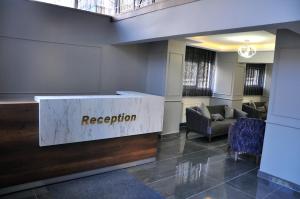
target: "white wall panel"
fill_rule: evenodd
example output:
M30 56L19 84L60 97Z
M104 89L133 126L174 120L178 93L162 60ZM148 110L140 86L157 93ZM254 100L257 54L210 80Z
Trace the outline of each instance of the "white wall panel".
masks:
M184 58L184 54L170 53L169 54L169 64L167 70L167 72L166 95L168 99L174 99L181 100L182 86L183 70Z
M296 89L300 84L299 73L300 75L300 35L288 30L279 30L277 34L276 43L275 58L273 67L272 84L271 89L268 115L264 143L261 166L260 167L260 171L280 178L286 180L295 184L300 185L300 175L299 171L300 165L300 160L297 156L300 152L300 107L300 96Z

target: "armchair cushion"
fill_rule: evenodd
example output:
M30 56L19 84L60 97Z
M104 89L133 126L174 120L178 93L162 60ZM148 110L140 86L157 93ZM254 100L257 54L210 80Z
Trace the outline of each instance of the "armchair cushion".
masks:
M211 117L212 121L223 121L224 119L224 118L221 114L217 113L215 114L211 114Z
M224 108L225 108L225 118L228 119L234 118L234 109L233 108L228 106L227 104Z
M237 120L235 119L226 119L222 121L215 121L211 123L211 130L214 134L218 135L225 134L227 133L230 126L232 124Z
M265 106L259 106L261 107L257 107L256 109L261 112L265 113L266 111L266 110Z
M209 119L211 119L211 116L209 111L206 106L202 106L201 109L203 115Z
M245 112L237 109L234 109L234 118L237 119L242 118L246 118L248 115L249 114Z
M220 114L224 117L225 117L225 111L224 107L226 106L223 105L218 105L214 106L207 106L208 111L209 109L210 114L215 114L219 113Z

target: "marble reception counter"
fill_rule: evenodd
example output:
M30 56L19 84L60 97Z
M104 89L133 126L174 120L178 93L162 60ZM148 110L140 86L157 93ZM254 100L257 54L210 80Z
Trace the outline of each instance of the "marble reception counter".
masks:
M162 132L164 107L164 101L163 97L134 92L124 91L115 95L93 96L36 96L34 102L0 103L0 154L1 158L0 171L0 195L12 192L76 178L141 164L154 161L156 156L157 148L158 132Z
M114 95L92 96L36 96L35 99L39 104L39 142L40 146L44 146L62 144L119 137L162 131L164 107L164 101L163 97L135 92L125 91L121 91Z

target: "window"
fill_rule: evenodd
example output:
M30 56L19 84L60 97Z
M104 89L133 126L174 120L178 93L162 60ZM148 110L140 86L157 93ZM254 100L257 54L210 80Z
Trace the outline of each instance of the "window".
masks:
M152 4L155 3L155 0L33 0L36 1L53 4L57 5L62 6L79 9L102 14L108 15L112 16L116 14L130 12L128 11L133 11L138 9Z
M75 8L92 12L104 14L109 15L114 15L115 9L115 0L75 0Z
M265 70L265 64L247 64L246 67L246 74L244 88L244 95L262 95L263 93L264 82Z
M138 9L149 5L155 3L155 0L116 0L116 13L124 13Z
M212 96L212 82L213 72L216 54L215 52L198 48L191 47L187 46L186 49L185 66L183 84L183 96Z
M75 0L36 0L36 1L52 4L66 7L74 8L75 2Z

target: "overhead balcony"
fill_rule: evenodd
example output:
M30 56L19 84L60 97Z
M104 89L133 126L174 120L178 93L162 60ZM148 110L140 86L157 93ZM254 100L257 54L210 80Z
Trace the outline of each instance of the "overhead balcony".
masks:
M115 21L124 19L140 15L159 10L166 8L175 6L200 0L32 0L37 1L45 3L77 9L105 15L113 16L113 18Z

